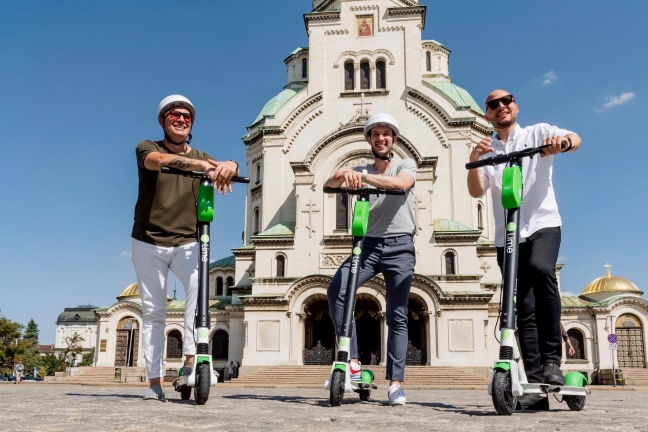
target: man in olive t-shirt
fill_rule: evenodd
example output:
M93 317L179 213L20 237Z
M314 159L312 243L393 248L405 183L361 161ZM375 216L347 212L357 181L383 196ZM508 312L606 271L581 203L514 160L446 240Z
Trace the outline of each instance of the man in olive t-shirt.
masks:
M191 130L196 113L194 106L187 98L179 95L172 95L162 100L158 108L158 121L164 132L164 139L160 141L142 141L136 148L139 184L132 234L132 261L136 270L139 293L142 301L142 344L150 387L143 395L143 399L164 400L165 395L162 386L167 300L167 279L169 268L184 286L186 296L183 350L186 359L183 376L191 373L195 352L195 343L193 335L198 283L198 258L196 202L199 182L183 176L161 174L160 169L165 166L188 171L203 171L211 178L217 191L224 194L231 190L230 181L233 176L238 175L238 165L233 161L218 162L209 155L190 147Z

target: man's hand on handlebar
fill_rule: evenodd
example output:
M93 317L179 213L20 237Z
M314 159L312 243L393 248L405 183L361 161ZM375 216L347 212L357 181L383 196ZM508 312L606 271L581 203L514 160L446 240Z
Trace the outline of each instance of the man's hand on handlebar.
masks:
M543 140L543 145L549 145L549 147L544 148L542 153L539 155L543 158L549 155L554 155L560 153L564 150L565 146L569 146L569 142L567 138L563 136L551 136Z
M228 191L232 193L231 178L237 174L237 165L231 161L225 161L219 162L209 159L205 164L205 172L212 181L217 192L226 195Z
M336 171L333 177L335 181L343 180L347 188L352 189L357 189L363 186L362 181L362 173L355 171L351 169L341 169Z
M480 141L472 151L469 158L470 162L474 162L480 159L484 155L491 152L495 152L492 146L492 138L488 137Z

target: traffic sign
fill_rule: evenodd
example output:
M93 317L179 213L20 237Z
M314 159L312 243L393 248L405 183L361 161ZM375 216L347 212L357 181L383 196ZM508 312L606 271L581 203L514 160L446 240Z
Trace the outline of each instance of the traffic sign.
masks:
M607 339L610 344L616 344L618 340L618 338L616 334L612 333L607 336Z
M618 350L618 345L616 343L612 343L608 346L610 346L610 350Z

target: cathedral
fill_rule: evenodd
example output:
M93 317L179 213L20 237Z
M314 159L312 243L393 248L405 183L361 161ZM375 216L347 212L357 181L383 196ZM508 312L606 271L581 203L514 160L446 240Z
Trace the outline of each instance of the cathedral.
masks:
M500 348L497 342L501 274L497 266L491 198L475 199L468 195L465 166L473 146L492 132L479 103L465 90L453 82L450 75L450 49L437 40L423 40L427 9L416 0L313 0L311 10L302 15L309 46L298 47L285 58L286 80L279 92L262 107L242 139L246 149L246 168L251 179L246 198L244 245L210 266L211 349L215 367L222 370L230 361L242 363L241 376L274 365L326 364L333 360L335 338L325 291L337 268L351 252L350 219L355 200L323 192L322 185L338 168L370 165L374 158L363 136L363 125L371 114L389 113L399 121L401 133L394 145L395 159L412 158L418 166L415 188L416 264L409 303L408 324L409 331L408 364L461 367L487 377ZM635 284L611 274L609 267L606 275L595 280L578 295L563 295L563 324L576 351L565 358L564 370L579 370L591 376L595 372L620 368L645 368L648 304ZM139 340L142 313L136 283L123 290L114 306L96 308L96 366L145 365ZM367 364L373 351L383 363L386 351L385 284L379 275L359 288L355 311L361 361ZM181 365L184 302L168 298L166 368L173 371ZM616 331L619 349L611 351L606 337ZM582 291L574 286L562 291Z

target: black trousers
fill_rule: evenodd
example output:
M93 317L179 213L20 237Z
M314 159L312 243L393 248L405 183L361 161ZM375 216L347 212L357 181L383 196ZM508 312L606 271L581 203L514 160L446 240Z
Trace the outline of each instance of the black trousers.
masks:
M520 244L517 283L517 319L518 335L525 368L529 382L542 383L542 366L549 361L560 365L562 357L561 330L560 331L561 304L555 269L561 241L561 227L553 227L539 230ZM497 247L498 266L503 270L504 248Z

